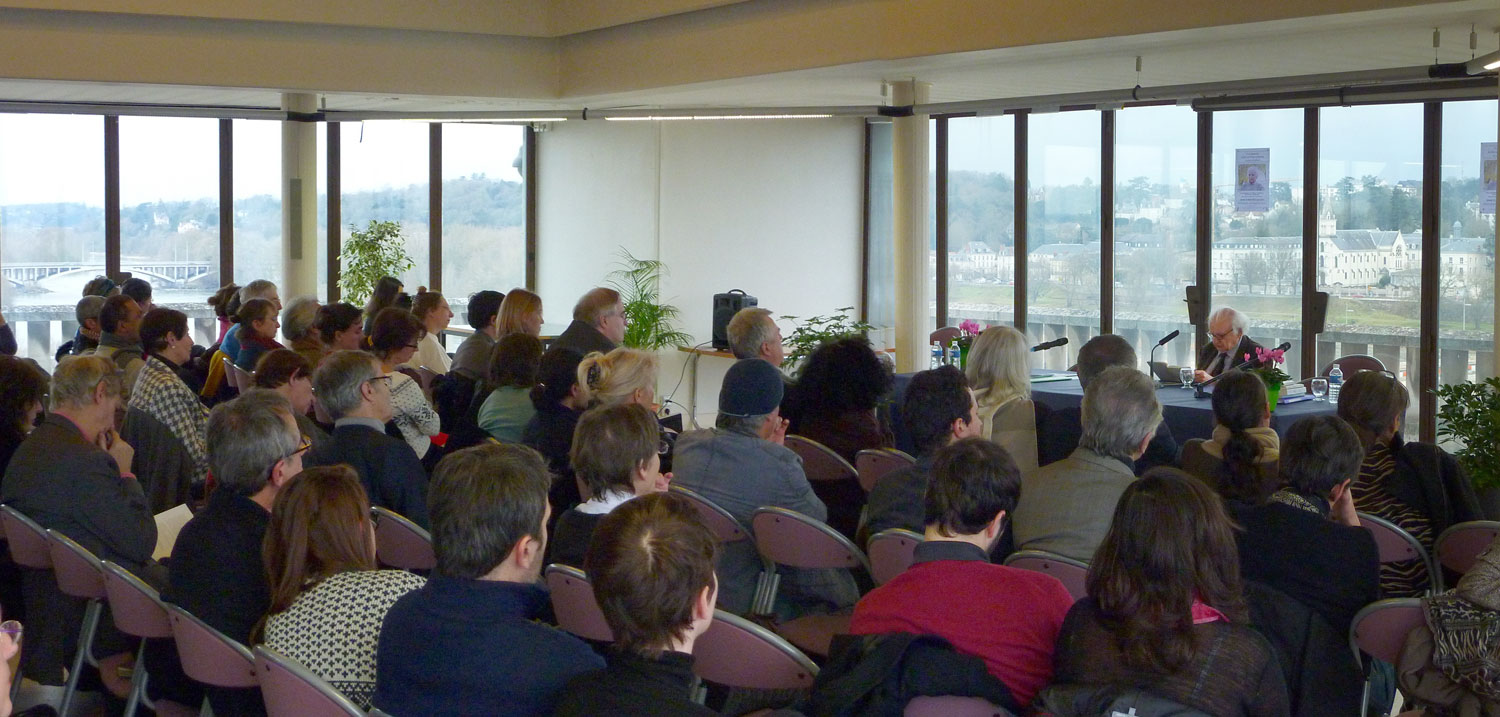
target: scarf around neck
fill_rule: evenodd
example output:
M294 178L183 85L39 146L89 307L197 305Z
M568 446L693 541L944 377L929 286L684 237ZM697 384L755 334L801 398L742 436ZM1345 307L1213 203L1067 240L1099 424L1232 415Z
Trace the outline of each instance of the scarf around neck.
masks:
M1243 431L1257 445L1259 452L1257 463L1273 463L1279 461L1279 436L1272 428L1254 427ZM1226 426L1216 425L1213 431L1211 440L1204 442L1200 446L1204 452L1217 459L1223 460L1223 448L1233 433Z

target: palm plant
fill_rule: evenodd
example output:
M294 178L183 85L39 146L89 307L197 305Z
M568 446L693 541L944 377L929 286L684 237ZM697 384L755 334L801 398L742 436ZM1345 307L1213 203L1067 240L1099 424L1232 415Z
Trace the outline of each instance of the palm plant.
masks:
M667 266L659 260L637 258L622 247L618 253L621 258L618 264L621 268L608 274L610 284L621 294L627 326L623 344L628 347L647 350L655 350L672 346L688 346L692 337L674 327L680 311L674 306L660 303L660 280L667 272Z

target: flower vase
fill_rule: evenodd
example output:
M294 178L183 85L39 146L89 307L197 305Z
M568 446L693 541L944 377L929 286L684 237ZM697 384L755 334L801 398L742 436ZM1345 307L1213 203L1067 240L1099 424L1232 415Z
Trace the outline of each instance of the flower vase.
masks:
M1272 383L1267 386L1268 410L1271 414L1275 412L1279 399L1282 387L1282 383Z
M966 371L968 357L972 343L972 341L967 341L960 339L958 343L959 351L959 367L961 371Z

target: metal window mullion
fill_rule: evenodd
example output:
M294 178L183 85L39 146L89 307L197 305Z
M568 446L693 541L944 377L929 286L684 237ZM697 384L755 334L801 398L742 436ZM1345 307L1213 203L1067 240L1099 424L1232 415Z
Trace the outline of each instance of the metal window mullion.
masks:
M1116 125L1116 111L1107 109L1101 113L1100 248L1099 277L1100 299L1100 334L1113 333L1113 316L1114 310L1113 281L1115 260L1114 245L1115 151Z
M1028 123L1029 113L1023 111L1014 115L1013 243L1012 249L1014 273L1013 320L1014 326L1024 334L1027 330L1028 242L1027 235L1029 184Z
M1319 174L1318 167L1320 148L1320 110L1314 107L1304 109L1304 147L1302 249L1302 265L1301 328L1302 346L1300 362L1301 375L1305 377L1316 375L1317 368L1317 335L1315 331L1313 309L1315 294L1318 290L1316 266L1318 247Z

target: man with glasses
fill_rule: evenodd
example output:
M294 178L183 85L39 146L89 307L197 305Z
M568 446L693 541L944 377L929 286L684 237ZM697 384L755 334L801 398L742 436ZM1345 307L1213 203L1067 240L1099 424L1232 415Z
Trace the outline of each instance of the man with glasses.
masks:
M387 508L425 527L428 523L425 490L428 476L411 446L404 440L390 436L384 430L393 415L391 400L391 376L383 373L380 361L367 353L347 350L331 353L314 372L313 385L317 401L335 421L330 438L308 454L308 466L347 464L358 473L373 505Z
M1247 354L1253 357L1262 346L1245 335L1247 320L1244 314L1230 307L1221 307L1210 316L1208 327L1211 341L1200 353L1195 374L1195 381L1205 381L1244 361Z

